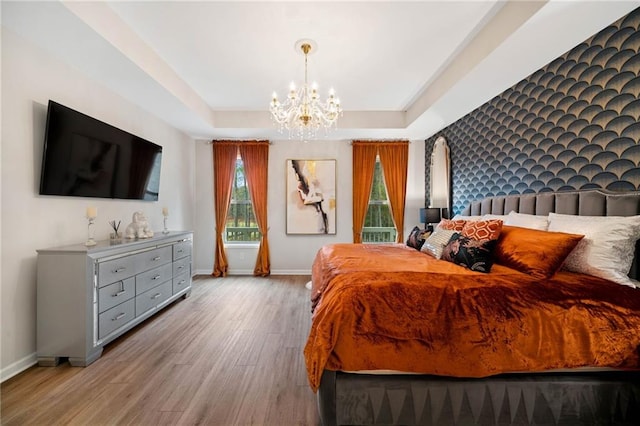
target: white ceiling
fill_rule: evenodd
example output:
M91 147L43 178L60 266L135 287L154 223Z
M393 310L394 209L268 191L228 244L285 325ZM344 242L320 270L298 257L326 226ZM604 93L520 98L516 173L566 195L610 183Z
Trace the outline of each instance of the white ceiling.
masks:
M363 138L397 138L424 139L495 96L640 5L640 1L439 1L276 2L218 1L15 2L2 1L2 26L28 39L148 111L197 139L226 138L281 138L270 121L268 106L273 90L284 95L291 81L303 81L303 56L294 50L295 42L303 37L313 39L319 47L309 58L309 79L317 81L323 94L332 86L337 91L345 111L338 130L329 135L330 139Z

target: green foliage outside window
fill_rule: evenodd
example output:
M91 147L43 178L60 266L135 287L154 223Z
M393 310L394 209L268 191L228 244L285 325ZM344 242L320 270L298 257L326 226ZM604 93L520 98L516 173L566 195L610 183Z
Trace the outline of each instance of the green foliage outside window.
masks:
M363 242L394 242L396 237L396 233L387 194L382 167L380 162L376 161L372 186L368 209L365 218L363 233Z
M242 161L239 157L236 162L236 165L230 204L226 222L226 227L225 238L226 242L256 242L260 240L260 234L255 217L247 184L245 177L244 166Z

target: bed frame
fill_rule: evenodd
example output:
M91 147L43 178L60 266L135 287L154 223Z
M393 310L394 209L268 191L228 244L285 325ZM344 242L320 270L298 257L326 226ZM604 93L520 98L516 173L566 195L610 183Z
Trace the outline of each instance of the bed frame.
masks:
M342 425L397 424L406 425L483 425L598 424L633 425L640 424L640 371L588 371L580 370L531 374L508 374L479 379L452 378L426 375L378 375L340 372L324 370L317 399L323 426ZM491 197L473 202L463 211L462 215L507 214L511 211L530 214L547 215L551 212L587 216L628 216L640 214L640 192L614 192L598 189L588 190L515 195ZM629 276L638 280L640 274L639 260L640 246L639 241Z

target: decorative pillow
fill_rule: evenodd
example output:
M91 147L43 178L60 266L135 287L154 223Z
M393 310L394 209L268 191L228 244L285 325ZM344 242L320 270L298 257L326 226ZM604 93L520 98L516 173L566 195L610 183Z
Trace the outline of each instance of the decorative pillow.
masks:
M547 231L549 223L548 220L548 216L535 215L519 213L512 211L507 215L504 224L507 225L540 230Z
M496 263L503 265L538 278L546 278L555 274L570 253L582 239L583 235L572 234L539 230L521 227L516 227L504 225L494 252Z
M438 229L439 228L447 230L453 230L457 232L461 232L464 227L465 223L467 222L466 220L458 219L442 219L438 225Z
M628 277L634 254L636 242L640 237L640 216L630 216L626 217L616 216L578 216L549 213L549 231L556 231L580 233L585 235L584 239L580 242L566 260L563 268L570 271L579 272L599 277L624 285L635 287L640 287L640 283Z
M496 240L485 240L481 241L455 233L451 238L448 244L444 247L442 255L442 260L448 261L462 266L474 271L488 273L492 267L493 261L492 251L496 244Z
M415 226L410 233L408 238L406 242L406 245L411 247L417 250L420 250L425 240L424 236L423 236L426 230L421 230L419 227Z
M465 224L461 232L462 235L477 240L495 240L499 237L504 221L493 219L491 220L470 221Z
M447 244L455 232L456 231L451 230L447 230L440 228L436 228L434 232L425 240L420 251L427 254L431 255L437 259L441 258L443 249Z

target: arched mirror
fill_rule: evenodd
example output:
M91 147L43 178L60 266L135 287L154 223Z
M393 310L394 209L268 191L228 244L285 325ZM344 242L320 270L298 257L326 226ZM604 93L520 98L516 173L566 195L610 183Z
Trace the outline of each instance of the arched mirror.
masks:
M446 138L441 136L435 140L431 158L430 173L431 177L430 194L430 207L439 207L447 210L443 212L443 217L450 217L450 207L451 203L450 196L450 153Z

